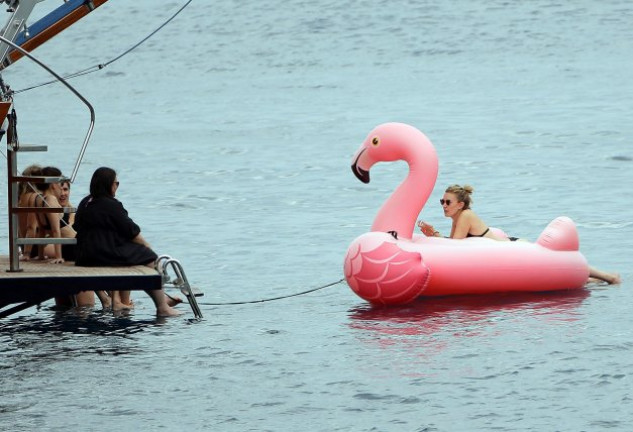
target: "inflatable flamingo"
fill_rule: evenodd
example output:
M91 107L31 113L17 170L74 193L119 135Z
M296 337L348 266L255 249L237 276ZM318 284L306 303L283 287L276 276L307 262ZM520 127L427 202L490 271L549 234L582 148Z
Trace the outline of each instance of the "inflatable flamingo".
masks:
M583 288L589 274L587 261L579 251L579 242L575 224L568 217L559 217L548 225L535 243L499 241L486 238L448 239L413 234L416 219L431 194L437 178L438 168L437 154L430 140L421 132L412 126L400 123L385 123L372 130L354 156L352 170L363 183L370 183L369 171L376 162L403 160L409 164L409 174L380 209L369 232L361 235L349 246L344 262L344 274L349 286L360 297L374 304L400 304L409 302L420 296L432 296L519 291L548 291Z

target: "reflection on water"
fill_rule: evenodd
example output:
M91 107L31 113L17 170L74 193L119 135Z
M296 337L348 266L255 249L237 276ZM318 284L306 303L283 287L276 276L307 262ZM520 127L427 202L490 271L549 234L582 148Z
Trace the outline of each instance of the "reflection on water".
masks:
M455 352L465 346L498 344L505 347L514 346L516 340L526 336L522 333L538 325L568 325L578 320L578 307L591 295L588 289L575 290L539 293L509 293L428 298L422 298L404 307L381 307L365 305L350 310L350 327L358 331L357 338L370 345L377 345L397 357L390 360L396 368L399 362L407 364L401 368L404 374L412 375L417 370L413 363L423 363L441 354L465 355Z
M526 311L531 315L569 314L569 319L573 319L573 309L577 308L590 294L590 290L584 289L564 291L531 293L501 293L486 295L471 295L429 298L421 298L409 305L396 307L381 307L367 304L355 308L350 311L350 317L357 322L350 324L356 328L365 328L358 322L373 323L381 323L388 327L395 327L404 326L402 334L407 334L407 326L418 329L415 333L429 334L440 330L444 327L451 326L457 321L462 322L475 322L484 320L491 315L514 313L518 311Z

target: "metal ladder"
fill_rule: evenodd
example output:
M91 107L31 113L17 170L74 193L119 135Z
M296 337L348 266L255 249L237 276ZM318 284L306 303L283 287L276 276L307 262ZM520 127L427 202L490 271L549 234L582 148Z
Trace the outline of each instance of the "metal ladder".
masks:
M161 276L163 289L168 288L175 288L180 290L183 295L185 295L189 303L196 318L201 318L203 317L195 296L200 296L204 295L201 291L194 288L190 285L181 264L178 260L166 255L160 255L155 262L155 267ZM171 279L169 273L170 268L176 278Z
M26 238L20 238L18 230L18 218L20 213L73 213L76 209L65 207L54 208L48 207L18 207L18 183L22 182L51 184L69 181L67 177L33 176L22 176L17 171L17 152L34 151L47 151L47 146L19 145L17 139L15 114L7 115L8 124L7 133L7 157L8 191L9 235L10 268L6 271L13 272L20 272L19 259L19 245L76 244L76 238L52 238L48 237Z

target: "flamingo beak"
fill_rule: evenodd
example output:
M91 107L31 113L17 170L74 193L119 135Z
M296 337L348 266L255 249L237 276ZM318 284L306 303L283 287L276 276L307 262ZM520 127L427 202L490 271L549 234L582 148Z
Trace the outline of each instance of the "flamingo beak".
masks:
M354 159L354 161L351 168L356 177L362 182L366 184L370 183L370 178L369 171L364 169L359 166L359 161L366 149L362 149L357 155Z

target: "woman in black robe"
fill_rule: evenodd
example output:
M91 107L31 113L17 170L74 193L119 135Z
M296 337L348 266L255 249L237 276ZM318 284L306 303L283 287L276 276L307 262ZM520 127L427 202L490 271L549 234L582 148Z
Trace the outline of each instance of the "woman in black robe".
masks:
M157 256L140 233L140 228L129 216L122 204L115 197L119 184L116 173L112 168L101 167L94 172L90 185L90 194L81 201L77 209L74 226L76 233L77 243L75 264L79 266L127 266L142 265L153 266ZM162 290L151 290L147 292L154 301L159 315L177 315L178 311L172 308ZM129 291L122 291L113 293L113 308L128 308L132 306L129 298Z

